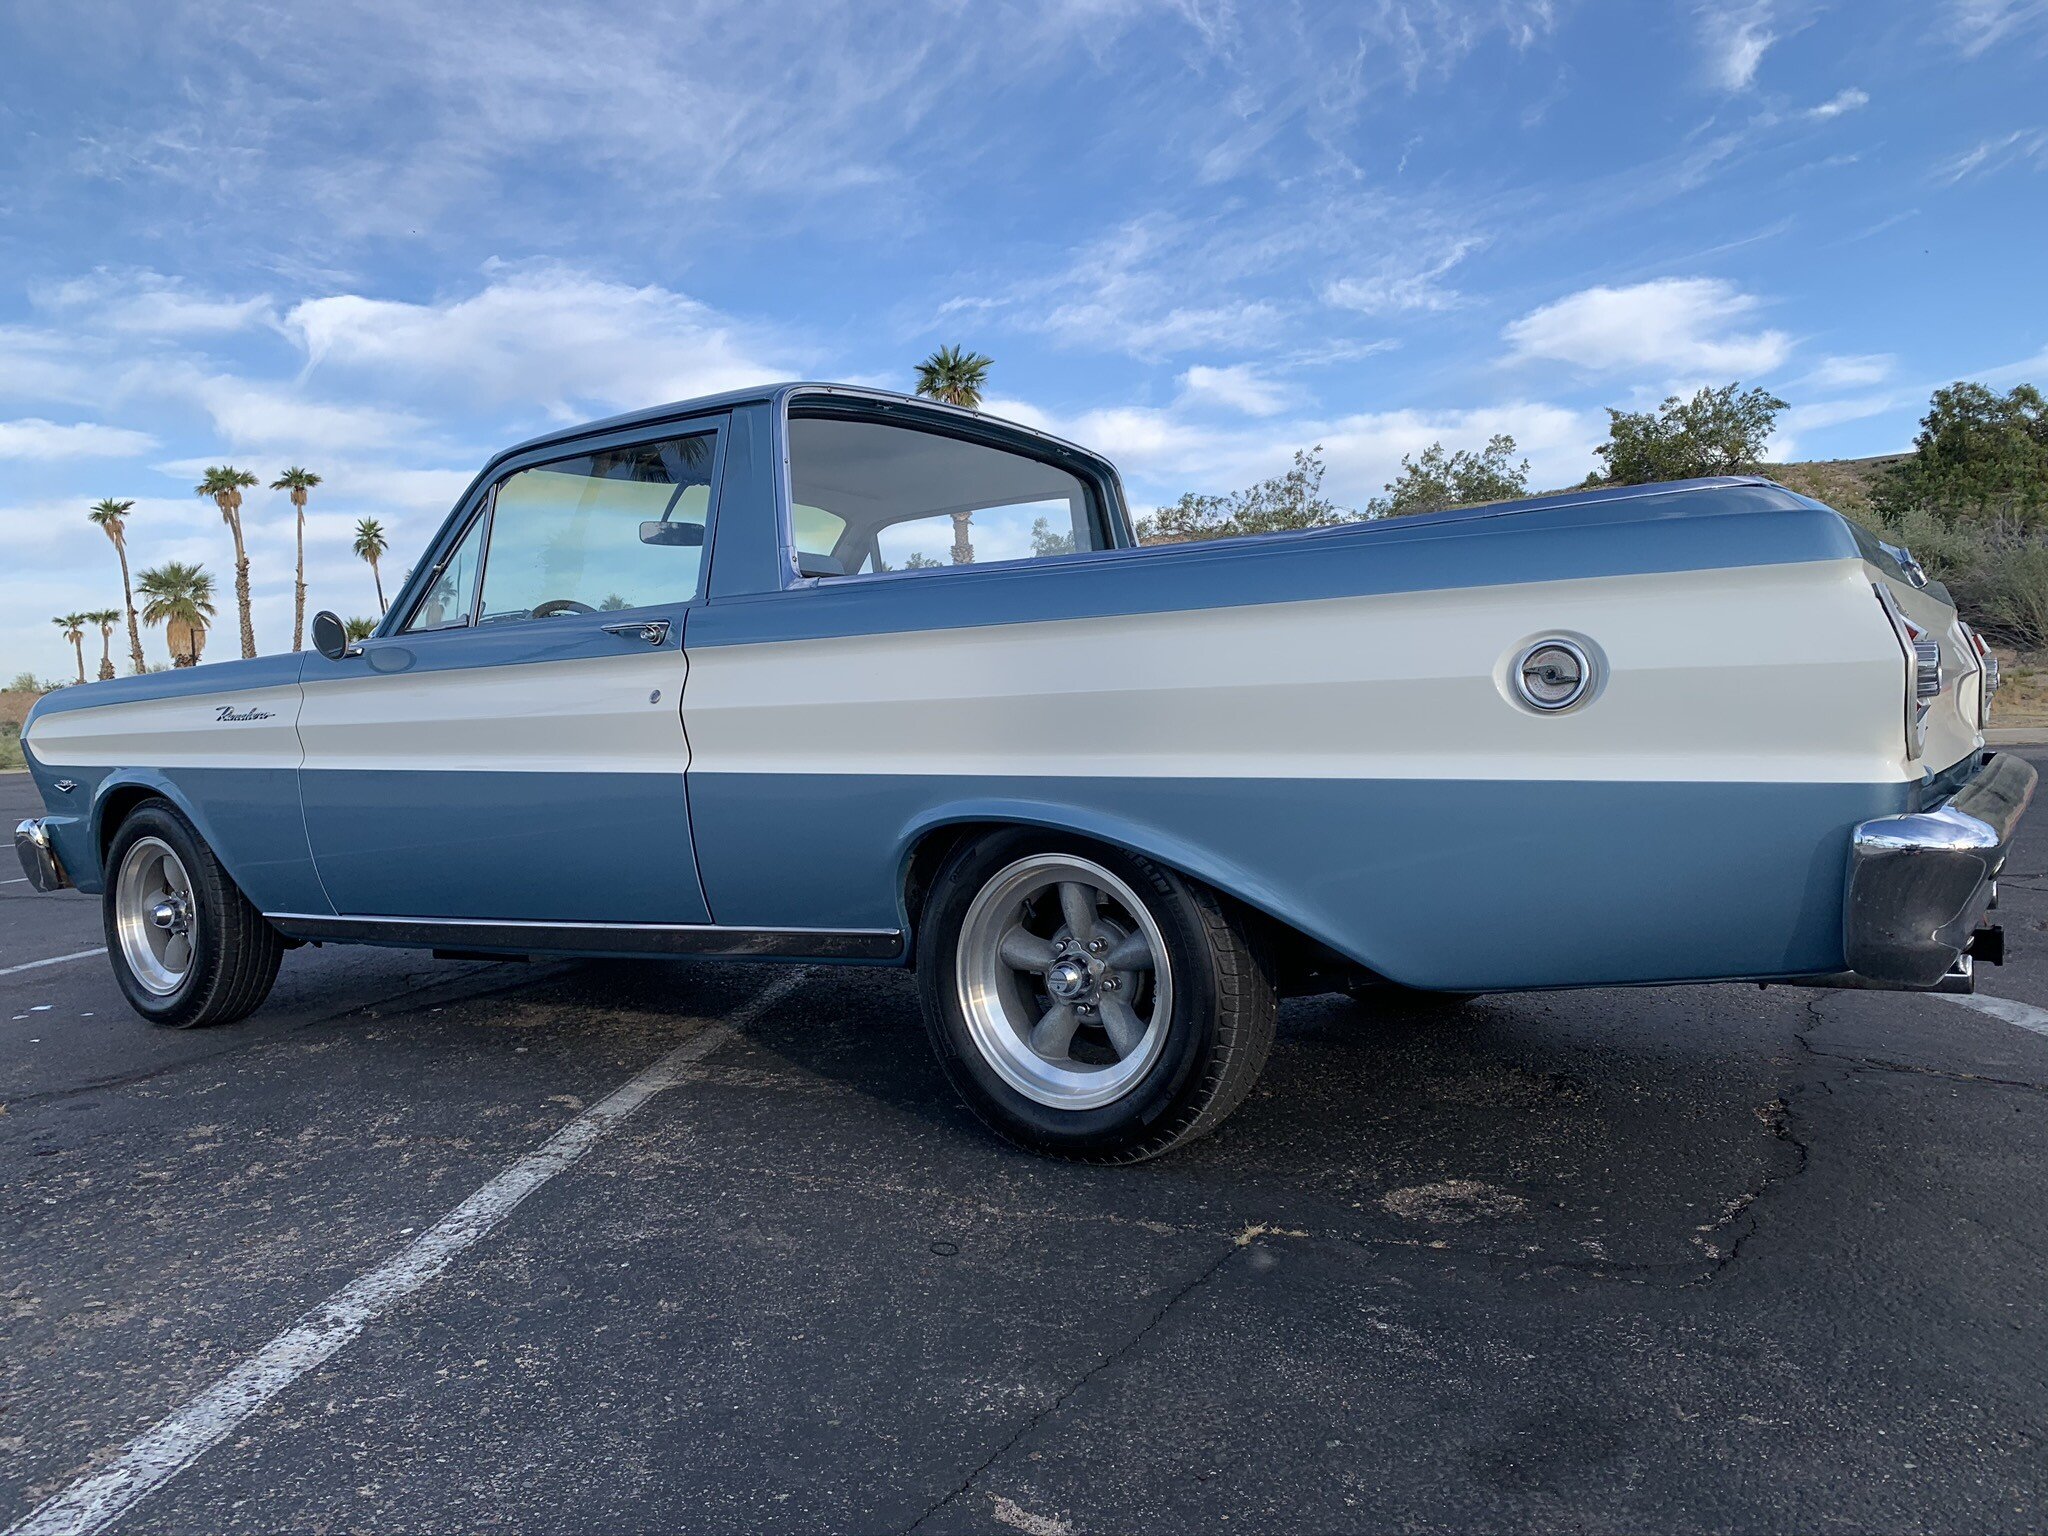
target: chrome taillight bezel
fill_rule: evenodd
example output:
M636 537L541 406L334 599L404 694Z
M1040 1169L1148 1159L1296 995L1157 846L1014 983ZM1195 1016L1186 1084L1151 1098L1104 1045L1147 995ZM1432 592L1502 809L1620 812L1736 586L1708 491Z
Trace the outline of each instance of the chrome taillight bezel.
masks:
M1940 645L1925 628L1907 617L1894 594L1880 582L1871 585L1892 627L1906 666L1903 706L1903 726L1908 756L1918 756L1924 744L1926 724L1932 701L1942 690Z
M1999 663L1996 655L1984 638L1967 623L1959 621L1958 627L1967 642L1967 655L1974 665L1979 678L1977 724L1979 730L1989 729L1993 698L2001 683Z

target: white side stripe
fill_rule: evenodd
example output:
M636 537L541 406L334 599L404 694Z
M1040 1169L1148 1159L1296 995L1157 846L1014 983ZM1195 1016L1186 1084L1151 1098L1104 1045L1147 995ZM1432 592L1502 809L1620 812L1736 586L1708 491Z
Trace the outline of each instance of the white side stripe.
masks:
M1936 995L2043 1036L2048 1036L2048 1011L2028 1004L1983 994L1959 994L1945 993Z
M604 1136L663 1090L682 1080L689 1068L795 990L806 974L800 970L770 985L721 1024L708 1026L579 1115L539 1148L524 1155L385 1263L359 1276L127 1446L111 1465L61 1491L8 1529L4 1536L85 1536L105 1530L148 1494L167 1482L301 1376L325 1363L386 1310L426 1286L456 1257L485 1237L537 1189L573 1164Z
M0 976L4 976L106 954L106 948L102 946L61 956L21 963L0 969Z

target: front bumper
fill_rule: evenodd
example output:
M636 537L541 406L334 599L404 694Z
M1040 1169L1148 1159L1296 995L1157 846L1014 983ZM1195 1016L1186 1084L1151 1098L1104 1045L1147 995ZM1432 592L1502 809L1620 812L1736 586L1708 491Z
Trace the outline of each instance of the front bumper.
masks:
M2037 784L2037 770L2016 755L1993 753L1950 799L1921 812L1872 819L1856 826L1851 836L1844 921L1845 954L1849 972L1841 984L1920 990L1958 984L1967 991L1972 968L1973 935L1995 896L1995 883Z
M38 818L19 822L15 832L16 851L25 873L32 886L39 892L51 892L69 888L72 884L55 851L46 824Z

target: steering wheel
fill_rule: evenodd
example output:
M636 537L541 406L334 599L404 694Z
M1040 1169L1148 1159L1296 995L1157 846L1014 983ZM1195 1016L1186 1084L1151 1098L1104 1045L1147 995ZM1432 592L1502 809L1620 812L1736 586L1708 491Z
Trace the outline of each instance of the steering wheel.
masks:
M546 617L567 614L586 614L597 613L597 609L590 605L574 599L558 598L545 601L533 608L530 613L530 617Z

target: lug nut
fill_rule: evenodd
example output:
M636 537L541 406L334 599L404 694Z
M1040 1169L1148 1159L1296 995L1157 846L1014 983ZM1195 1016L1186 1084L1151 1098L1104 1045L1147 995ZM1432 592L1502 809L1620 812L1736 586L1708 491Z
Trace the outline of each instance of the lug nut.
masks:
M1108 976L1103 978L1100 984L1102 989L1106 991L1113 991L1118 989L1119 983L1115 976Z
M1098 938L1088 941L1087 948L1092 953L1100 953L1104 950L1106 946L1103 940Z

